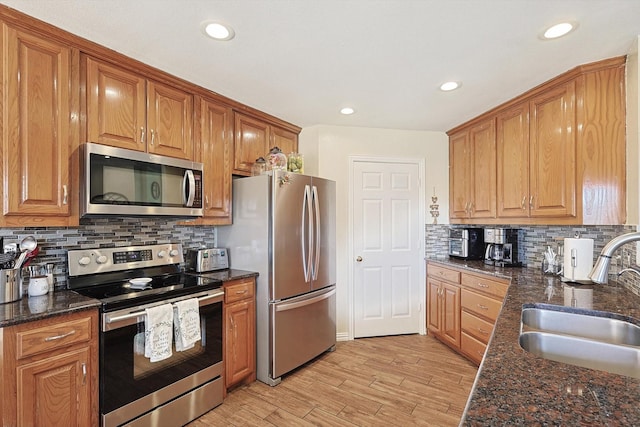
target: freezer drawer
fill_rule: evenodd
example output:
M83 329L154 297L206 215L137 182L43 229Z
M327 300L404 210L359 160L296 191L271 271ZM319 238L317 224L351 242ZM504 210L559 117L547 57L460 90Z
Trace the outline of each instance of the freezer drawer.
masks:
M275 379L307 362L323 352L333 347L336 342L336 323L335 319L336 307L335 285L327 288L288 300L270 304L270 316L272 320L271 335L271 378Z

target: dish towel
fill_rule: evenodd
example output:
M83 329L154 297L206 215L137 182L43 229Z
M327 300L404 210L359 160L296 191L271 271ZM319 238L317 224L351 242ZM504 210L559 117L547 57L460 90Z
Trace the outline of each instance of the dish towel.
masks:
M193 347L196 342L201 339L200 319L199 310L199 302L197 298L192 298L174 303L173 308L173 319L174 333L176 341L176 351L182 351L187 350Z
M172 347L173 333L172 335L173 312L171 303L157 306L145 309L145 357L149 357L151 362L157 362L168 358L172 356Z

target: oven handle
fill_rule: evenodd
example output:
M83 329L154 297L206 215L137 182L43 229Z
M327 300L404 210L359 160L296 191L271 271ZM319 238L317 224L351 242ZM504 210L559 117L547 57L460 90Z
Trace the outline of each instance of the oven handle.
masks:
M107 317L105 321L109 324L119 321L135 318L145 315L145 310L141 310L119 316L111 317ZM213 294L204 296L198 298L199 303L224 296L224 291L220 291ZM200 304L203 305L208 305L206 304Z

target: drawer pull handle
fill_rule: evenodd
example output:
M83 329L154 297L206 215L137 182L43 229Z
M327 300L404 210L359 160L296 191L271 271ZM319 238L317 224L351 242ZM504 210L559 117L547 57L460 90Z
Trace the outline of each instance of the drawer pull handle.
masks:
M48 337L43 340L46 342L48 342L57 340L62 339L75 334L76 331L75 330L71 330L71 331L64 334L59 335L55 336Z
M478 307L483 310L488 310L488 307L481 304L477 304Z
M482 328L478 327L478 331L482 334L484 335L488 335L488 331L483 330Z
M237 291L235 292L237 295L246 294L247 292L247 290L246 289L241 291Z
M82 376L83 374L82 384L84 385L86 384L87 370L86 363L82 363Z
M489 288L489 285L481 283L477 283L477 286L480 287L485 288Z

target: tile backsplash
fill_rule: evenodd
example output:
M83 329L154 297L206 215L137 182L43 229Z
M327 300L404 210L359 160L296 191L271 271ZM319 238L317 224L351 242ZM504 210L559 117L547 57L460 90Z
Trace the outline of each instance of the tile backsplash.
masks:
M536 268L541 268L542 264L543 254L550 244L554 249L558 243L562 244L564 238L573 237L578 233L582 238L594 238L594 261L605 245L613 238L623 234L637 231L637 226L533 226L503 225L502 227L516 228L520 229L519 242L519 258L527 267ZM426 224L426 257L447 255L447 245L448 229L452 227L461 227L457 225L440 225ZM610 271L613 276L622 268L636 264L636 246L633 242L625 245L616 252ZM640 296L640 276L632 273L626 273L616 279ZM500 226L480 226L484 228Z
M99 219L82 219L79 227L68 228L64 227L52 227L0 228L0 235L5 243L18 243L25 237L32 234L38 242L39 253L30 263L35 264L53 263L56 287L66 287L67 275L67 251L86 248L107 247L120 247L132 245L141 245L170 243L182 243L184 248L212 247L216 245L216 228L209 226L190 226L173 219L151 218L103 218Z

